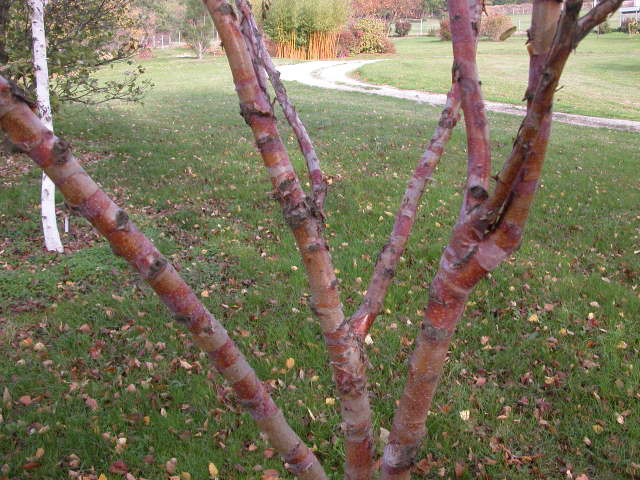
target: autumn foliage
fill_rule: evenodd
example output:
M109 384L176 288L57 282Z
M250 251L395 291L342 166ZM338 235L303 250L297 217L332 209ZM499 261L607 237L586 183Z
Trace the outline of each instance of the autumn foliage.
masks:
M417 17L422 14L423 4L422 0L353 0L352 3L353 14L358 17L375 16L379 17L391 22L398 18L405 17Z

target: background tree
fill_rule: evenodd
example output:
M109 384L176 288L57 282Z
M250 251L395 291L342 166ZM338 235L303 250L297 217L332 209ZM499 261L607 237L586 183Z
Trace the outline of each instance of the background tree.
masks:
M44 13L46 0L28 0L31 13L31 24L33 48L33 61L38 115L49 129L53 131L53 119L50 101L46 35L44 21ZM47 175L43 172L41 190L41 215L46 250L60 252L64 251L56 221L55 194L55 185Z
M149 83L141 80L142 68L134 66L131 60L140 48L140 38L134 33L141 23L129 0L60 0L48 3L45 13L48 48L49 72L52 79L50 91L53 109L61 102L99 103L115 99L126 100L139 100ZM31 37L28 7L26 3L12 0L0 0L0 59L4 59L3 74L28 91L35 92L34 71L31 62ZM122 61L129 61L133 68L120 79L104 82L98 81L94 74L98 69Z
M202 0L185 0L182 10L182 16L181 29L184 33L184 38L196 54L198 59L202 59L207 50L210 46L213 39L213 24L203 5ZM174 5L175 9L174 12L178 13L180 9L180 5Z
M423 0L422 14L429 16L438 16L442 14L446 9L446 0Z
M354 15L359 17L368 16L375 16L383 19L388 23L393 23L396 19L404 17L416 17L421 16L423 8L422 0L352 0L352 6Z
M346 22L350 12L348 2L344 0L328 0L321 2L310 0L257 0L252 3L258 19L262 19L262 26L265 32L276 42L287 41L294 32L296 37L298 46L303 46L307 44L312 33L317 32L331 32L339 30Z

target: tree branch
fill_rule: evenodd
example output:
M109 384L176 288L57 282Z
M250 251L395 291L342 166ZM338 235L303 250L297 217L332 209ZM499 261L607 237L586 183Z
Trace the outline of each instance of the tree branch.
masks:
M315 204L306 197L291 163L277 128L275 116L266 91L261 85L248 47L242 34L231 5L225 0L205 0L224 45L240 101L241 114L252 130L259 150L270 175L278 200L283 208L284 216L292 231L306 268L312 294L311 307L321 326L332 366L345 426L345 474L348 479L370 479L373 467L373 444L371 414L365 370L364 354L358 340L344 316L338 285L328 247L323 235L323 223Z
M594 28L606 20L608 16L619 8L623 2L623 0L604 0L595 7L591 9L588 13L579 19L575 42L577 44Z
M567 0L565 11L560 20L558 35L554 29L544 31L554 40L538 38L539 44L551 46L551 50L540 72L538 84L527 115L519 133L514 151L526 150L528 155L521 156L532 163L522 170L518 169L514 178L515 188L510 188L510 202L504 210L505 214L494 230L487 230L490 213L484 203L468 218L462 211L450 241L442 256L438 271L432 283L424 320L410 362L407 383L395 414L389 442L385 449L383 461L383 479L408 479L410 469L426 432L425 423L428 411L443 368L451 337L462 314L469 295L476 284L505 259L518 247L540 173L548 139L548 125L553 98L559 78L568 57L574 46L573 41L582 0ZM537 80L537 74L531 74L530 81ZM542 131L547 133L536 137L535 132ZM513 163L513 154L506 164ZM496 190L503 187L499 181ZM538 5L547 0L537 0Z
M251 7L246 0L236 0L236 4L243 17L242 31L248 43L252 45L260 65L265 69L273 87L278 101L281 106L287 120L295 134L301 151L306 161L314 203L318 211L322 213L327 192L328 186L323 173L312 141L292 102L289 98L285 87L280 78L280 74L273 62L265 46L263 35L254 18Z
M115 204L86 173L71 152L69 144L53 135L22 100L14 95L8 81L0 76L0 126L14 143L29 155L57 185L69 205L87 219L109 242L115 254L124 258L145 280L174 314L177 321L185 323L191 332L195 343L210 356L211 362L232 386L242 405L246 408L288 465L288 470L302 479L323 480L327 478L313 453L290 427L264 386L224 328L205 307L173 267L146 236L129 220L128 215Z
M459 119L460 102L460 88L459 77L453 68L452 75L452 86L447 96L447 100L439 122L428 147L407 186L400 210L396 214L394 225L388 242L378 256L372 277L369 283L365 297L362 303L350 320L355 331L361 338L365 338L382 307L389 287L395 273L398 261L403 253L416 217L418 205L425 188L425 182L429 180L443 153L444 147L450 138L451 132ZM469 10L476 39L480 26L483 9L482 1L468 0ZM462 212L466 210L464 201Z
M449 7L454 58L453 73L453 81L459 85L467 136L468 162L467 182L461 211L464 217L487 198L491 164L491 155L489 137L489 127L479 79L476 60L477 38L480 26L479 20L480 16L481 2L465 0L449 0Z
M459 90L455 84L447 94L447 101L441 114L440 119L429 144L407 185L400 208L396 214L394 225L387 243L380 252L364 299L360 306L350 319L354 331L362 339L366 336L377 316L381 310L389 287L394 276L398 261L403 253L417 215L418 206L426 186L441 158L445 147L460 116L459 110L460 106Z

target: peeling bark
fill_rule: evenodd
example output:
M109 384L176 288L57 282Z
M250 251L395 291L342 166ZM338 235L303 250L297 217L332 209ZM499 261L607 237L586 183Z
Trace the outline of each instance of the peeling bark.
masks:
M396 412L388 444L385 448L382 467L382 479L409 479L411 467L426 431L425 421L446 357L450 339L462 314L470 292L479 281L517 249L535 192L548 142L553 95L566 61L573 48L578 14L581 4L581 0L569 0L559 22L559 33L555 35L555 29L541 28L545 35L551 35L554 42L538 42L551 51L537 50L536 59L532 54L530 84L536 84L535 92L528 105L528 112L522 124L511 156L506 163L493 195L466 217L463 211L455 227L450 241L441 258L439 269L432 283L422 328L416 342L416 347L410 359L408 379ZM546 0L537 0L538 8L555 7ZM545 19L541 26L547 26L553 15L542 15L538 16ZM469 151L469 164L473 163L473 152ZM483 145L474 144L482 151Z
M276 97L283 110L285 117L292 128L297 139L300 150L306 161L312 193L313 200L317 211L323 214L324 202L327 192L328 186L312 141L292 102L289 98L285 87L280 78L280 74L267 51L262 34L256 22L249 4L246 0L236 0L236 4L242 15L242 31L247 41L253 50L255 59L259 62L259 67L264 68L274 89Z
M234 79L243 117L254 133L255 140L271 179L278 200L282 207L285 219L291 228L306 269L312 295L311 307L321 326L333 370L333 374L340 401L342 417L345 425L345 475L347 479L371 479L373 464L373 443L371 417L363 350L344 315L338 285L328 246L324 238L322 218L314 202L305 195L277 129L276 121L269 98L251 57L251 47L247 45L232 8L225 0L205 0L206 4L222 39Z
M44 17L45 0L27 0L31 13L31 27L33 42L33 62L36 90L38 115L42 120L49 130L53 130L52 112L49 95L49 79L47 59L46 40ZM47 175L43 172L41 188L41 216L45 246L48 251L54 251L60 253L64 251L57 225L55 202L55 185Z
M468 150L468 163L467 182L461 211L463 219L472 210L487 199L488 193L491 162L491 155L489 139L489 125L481 89L476 60L477 40L479 30L481 3L476 1L462 0L448 0L454 59L453 72L453 81L457 84L460 91L462 109L464 113Z
M481 4L475 0L449 0L454 38L453 84L447 105L426 153L409 181L388 243L378 259L365 301L350 320L345 319L338 286L323 229L321 209L325 191L320 193L319 165L308 160L314 199L308 199L292 166L277 127L262 68L271 65L245 0L235 0L244 14L244 37L232 7L224 0L205 0L225 46L240 101L240 112L252 130L286 221L293 233L307 272L312 293L311 308L320 324L325 339L340 400L345 429L345 479L370 479L373 474L373 443L364 354L360 342L380 308L413 225L419 200L456 122L460 103L465 113L469 148L467 184L461 212L432 283L424 318L408 368L408 376L381 463L381 479L407 479L426 431L425 423L457 323L463 315L468 296L477 283L518 248L539 181L550 134L553 97L568 56L583 36L620 4L620 0L606 0L578 20L582 0L566 0L564 11L556 0L535 0L529 46L530 72L526 95L527 113L491 196L486 192L490 162L488 128L474 59ZM14 144L23 150L51 177L71 207L87 218L108 240L114 252L127 260L147 281L180 322L186 324L197 343L232 386L243 405L282 456L290 473L306 480L319 480L328 478L316 458L293 431L236 345L171 265L79 165L68 146L41 123L9 82L0 76L0 124Z
M193 336L194 343L207 353L212 363L231 385L240 401L284 459L290 472L302 479L323 480L327 478L315 456L291 428L257 376L224 328L206 308L173 267L146 236L140 232L127 215L98 186L83 169L73 155L67 143L59 139L37 118L28 105L13 95L11 85L0 76L0 125L15 145L19 145L50 177L60 190L71 207L87 219L109 242L115 254L124 258L154 290L179 322L186 324Z
M442 156L444 149L459 118L460 101L458 88L454 85L448 94L446 104L428 147L415 170L407 185L400 208L396 214L395 221L389 239L378 256L372 277L367 288L367 292L362 303L354 315L350 319L353 329L359 337L364 339L382 308L386 294L393 278L399 260L403 253L413 226L416 220L419 203L428 182L432 179L432 175Z

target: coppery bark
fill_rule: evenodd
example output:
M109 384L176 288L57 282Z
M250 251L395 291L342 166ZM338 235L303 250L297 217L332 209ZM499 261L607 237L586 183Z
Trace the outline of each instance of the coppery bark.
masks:
M208 354L211 362L233 387L242 405L246 408L280 454L293 474L308 480L321 480L327 478L315 456L291 428L257 376L224 328L205 307L168 261L115 203L98 186L83 169L71 152L69 144L58 138L44 126L26 103L12 93L12 88L8 81L0 76L0 125L14 144L20 147L43 169L59 188L69 205L88 220L109 242L114 253L124 258L154 290L179 321L186 324L193 336L194 342Z
M306 161L313 200L317 210L322 214L328 186L312 141L291 100L288 95L285 87L280 78L280 74L273 62L268 52L261 32L254 18L251 7L246 0L236 0L236 4L242 15L242 31L248 43L252 47L260 67L264 68L274 89L276 97L297 139L300 150Z
M452 86L447 95L447 101L428 147L407 185L400 209L396 214L394 224L388 241L379 254L363 301L350 320L354 330L361 338L365 338L381 310L390 285L416 219L417 209L426 185L441 158L452 131L459 119L461 89L459 73L455 67L456 63L454 58L454 67L452 71ZM476 0L467 0L476 43L484 5ZM463 203L463 211L467 210L467 199Z
M535 0L530 43L530 73L527 91L527 113L492 195L488 197L484 186L489 166L488 134L475 67L475 48L468 35L478 30L472 19L481 5L473 0L465 8L459 0L450 0L452 17L456 17L454 83L447 106L430 145L409 183L388 245L378 261L370 289L378 303L360 306L365 316L353 317L355 329L361 333L370 327L370 313L379 311L386 289L413 224L419 199L457 117L458 87L469 112L468 138L469 149L467 185L461 213L432 284L424 320L410 362L407 383L398 407L381 466L383 479L407 479L425 431L426 416L445 361L449 343L473 286L518 248L540 176L550 134L552 99L569 54L584 34L618 5L620 0L606 0L578 21L581 0L567 0L563 15L556 0ZM110 242L114 251L135 267L181 321L186 322L196 341L209 355L213 363L232 385L241 401L284 458L291 473L305 479L327 478L315 457L290 428L281 413L227 333L201 303L168 262L128 218L84 172L65 144L40 124L23 100L15 95L11 85L0 77L0 127L54 179L70 205L84 215ZM346 451L345 474L348 479L369 479L372 474L371 418L361 348L354 328L345 320L328 247L322 233L322 220L317 201L308 200L294 171L278 131L261 69L263 62L253 26L244 38L230 5L224 0L206 0L228 54L243 116L252 129L286 219L293 232L308 273L312 294L312 308L320 322L334 371L346 428ZM481 196L470 191L476 185L485 189ZM241 8L246 2L237 0Z
M347 479L370 479L373 466L373 446L371 417L363 353L359 342L344 315L338 285L327 243L324 238L322 218L314 204L304 193L279 134L273 109L251 56L232 7L224 0L205 0L206 4L222 39L229 62L240 101L241 114L252 130L257 144L272 181L276 196L282 207L285 219L292 231L306 268L312 294L311 307L320 324L328 351L340 402L342 416L345 426L345 474Z
M518 167L513 177L502 176L492 197L484 204L479 205L466 219L463 211L442 257L439 269L432 283L424 321L411 358L407 383L394 417L389 443L385 448L382 466L382 479L409 479L410 469L426 431L425 420L442 371L451 337L462 314L469 295L478 281L505 259L518 247L538 180L549 136L550 113L554 94L565 63L572 49L581 1L569 0L559 23L559 32L555 36L555 29L547 30L546 35L551 35L556 40L547 43L551 48L538 77L534 75L529 79L537 84L511 156L506 163L507 169ZM487 207L492 200L497 207L495 213ZM496 198L504 198L501 203L496 202Z
M481 2L465 0L448 0L454 59L453 72L453 81L458 84L460 90L461 104L464 115L467 139L468 162L467 181L461 211L463 218L486 199L488 195L489 182L491 163L491 155L489 137L489 126L481 88L476 61L477 41L480 25L480 18Z
M460 101L458 88L454 85L447 95L447 100L436 128L429 144L407 185L404 196L396 216L390 237L378 256L364 299L360 306L350 319L353 329L357 335L364 339L382 308L386 294L393 278L399 260L403 253L413 226L416 220L419 203L428 182L432 179L432 175L442 156L444 149L459 118Z

